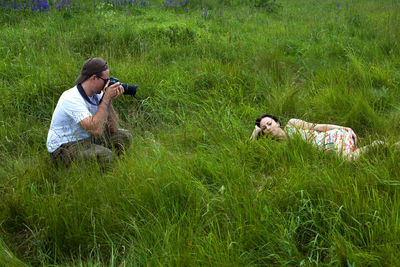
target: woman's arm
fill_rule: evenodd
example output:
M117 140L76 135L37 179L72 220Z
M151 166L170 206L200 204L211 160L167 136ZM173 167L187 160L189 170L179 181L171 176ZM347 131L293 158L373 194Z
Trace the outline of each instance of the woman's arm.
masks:
M346 127L330 124L319 124L311 123L298 119L290 119L288 123L289 124L299 129L310 130L318 131L323 132L336 129L342 129L344 130L348 128Z
M287 126L292 126L298 129L310 130L314 130L314 129L317 124L311 123L298 119L295 119L293 118L289 120L287 124L289 125Z
M250 140L252 140L257 139L257 138L260 134L262 132L261 128L256 125L255 124L255 129L254 129L252 134L250 138Z
M290 125L298 129L311 130L322 132L325 132L330 130L339 129L347 131L351 135L354 140L356 145L357 145L357 137L353 130L351 128L330 124L319 124L311 123L298 119L290 119L288 123L288 125Z

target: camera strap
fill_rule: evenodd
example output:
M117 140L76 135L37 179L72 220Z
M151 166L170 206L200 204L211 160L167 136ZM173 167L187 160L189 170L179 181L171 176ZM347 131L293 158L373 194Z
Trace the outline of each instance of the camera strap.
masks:
M81 96L89 103L95 106L98 106L101 102L101 101L99 102L97 98L97 96L98 95L94 94L94 97L97 103L96 104L92 102L89 98L81 85L82 84L78 84L77 87L78 90Z

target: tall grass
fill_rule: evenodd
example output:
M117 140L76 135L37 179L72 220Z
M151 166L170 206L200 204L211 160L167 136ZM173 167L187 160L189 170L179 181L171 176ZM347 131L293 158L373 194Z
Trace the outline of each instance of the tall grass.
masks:
M279 116L285 124L292 117L318 122L350 126L358 134L362 145L380 139L393 143L399 141L400 35L400 7L397 1L358 0L346 1L277 1L274 10L254 7L253 1L199 1L177 8L156 1L145 7L113 6L104 2L85 3L93 8L75 11L24 12L20 10L0 11L0 104L0 263L4 265L53 265L100 266L168 265L173 266L204 265L374 265L397 265L399 256L399 151L392 147L376 149L356 162L345 162L331 154L318 151L296 138L281 144L267 139L252 143L248 141L256 117L266 112ZM51 162L45 147L52 112L61 93L72 86L84 60L95 55L108 61L112 75L127 83L140 84L137 99L122 97L113 104L121 117L121 126L130 130L134 136L131 147L104 172L94 163L77 162L68 168L58 167Z

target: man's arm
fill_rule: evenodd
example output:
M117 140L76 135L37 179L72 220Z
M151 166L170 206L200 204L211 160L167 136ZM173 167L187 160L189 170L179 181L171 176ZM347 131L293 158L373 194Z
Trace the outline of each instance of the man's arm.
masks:
M106 92L104 94L102 102L101 102L97 111L95 115L86 118L80 121L78 124L81 127L87 132L91 134L96 136L100 136L104 131L105 124L109 121L110 113L112 118L117 115L111 105L113 100L119 97L123 92L123 88L117 83L107 88ZM118 119L113 121L109 127L111 127L110 130L112 130L116 127L118 130Z
M111 105L111 101L105 101L103 100L100 104L98 109L95 115L93 116L88 117L80 121L78 124L81 127L87 132L95 136L100 136L103 132L105 123L109 113L109 105Z
M108 109L108 116L106 124L106 128L109 132L114 133L118 131L118 128L119 120L118 116L115 111L111 103Z

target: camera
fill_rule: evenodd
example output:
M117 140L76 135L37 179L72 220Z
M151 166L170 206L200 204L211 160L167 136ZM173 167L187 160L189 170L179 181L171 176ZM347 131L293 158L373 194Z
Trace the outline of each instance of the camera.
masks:
M124 90L123 94L130 95L134 97L135 97L136 91L136 89L140 86L138 85L130 85L126 83L120 83L120 84L124 89ZM110 77L109 82L109 86L114 84L120 81L116 78L112 77Z

